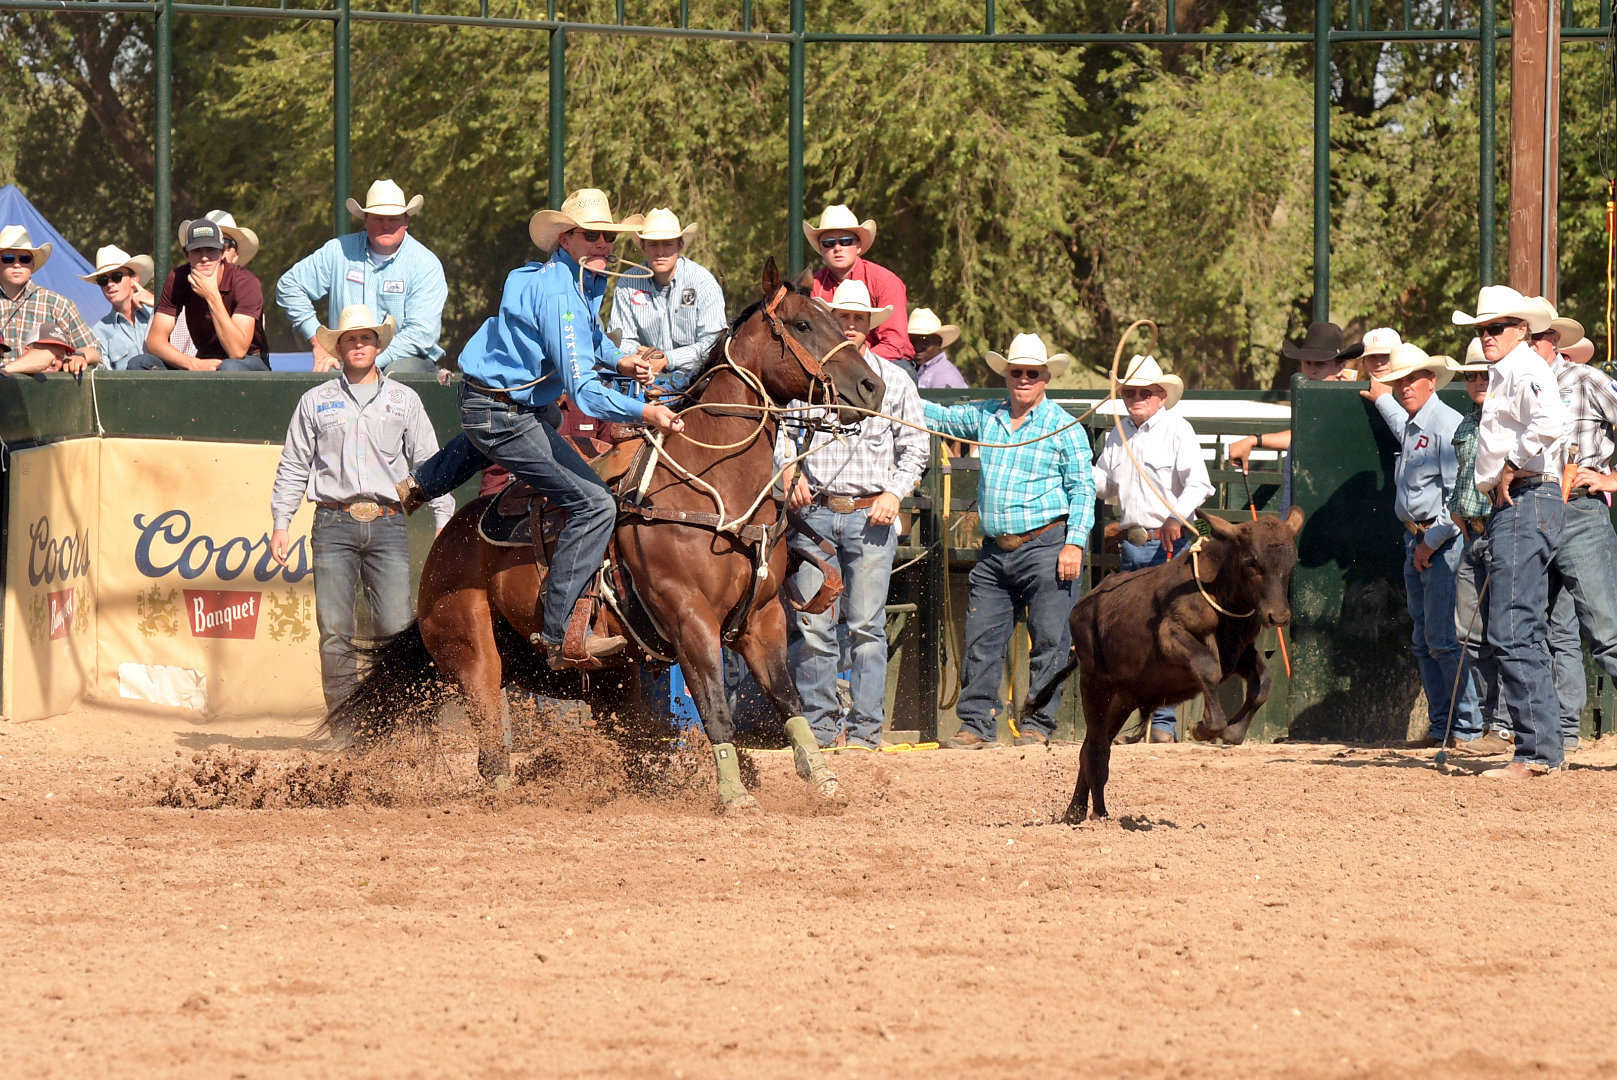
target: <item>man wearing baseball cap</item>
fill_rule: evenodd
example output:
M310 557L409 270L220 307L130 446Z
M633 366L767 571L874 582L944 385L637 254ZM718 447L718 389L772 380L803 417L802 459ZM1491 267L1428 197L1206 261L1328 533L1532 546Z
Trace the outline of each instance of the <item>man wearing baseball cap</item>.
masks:
M431 373L444 353L438 342L448 289L441 261L409 231L425 199L420 193L406 199L403 189L389 178L371 184L363 206L353 197L346 201L350 214L363 220L364 229L334 238L287 270L277 282L276 300L301 339L310 342L316 372L336 370L340 362L323 347L315 334L321 325L314 304L325 298L332 316L350 306L363 305L380 316L393 316L398 332L377 359L380 368L391 373Z
M162 289L146 341L147 356L132 360L130 370L249 371L269 371L268 351L263 319L263 289L258 277L240 265L227 262L224 257L224 234L220 225L203 217L189 222L182 239L188 263L171 271ZM170 337L182 310L197 354L188 356L173 344Z

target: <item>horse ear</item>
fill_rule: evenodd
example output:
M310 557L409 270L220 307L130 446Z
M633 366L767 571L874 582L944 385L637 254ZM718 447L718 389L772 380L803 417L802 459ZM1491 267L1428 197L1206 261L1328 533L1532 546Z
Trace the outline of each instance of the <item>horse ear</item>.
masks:
M775 258L771 255L767 259L762 271L762 294L766 300L770 299L778 292L781 282L781 278Z

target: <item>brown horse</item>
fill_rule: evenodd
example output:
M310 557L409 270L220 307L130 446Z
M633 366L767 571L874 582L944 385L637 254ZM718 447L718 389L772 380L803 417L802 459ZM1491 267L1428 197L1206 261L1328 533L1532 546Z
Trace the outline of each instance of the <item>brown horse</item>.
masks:
M855 348L846 347L835 320L824 307L782 281L772 258L763 268L762 299L744 311L709 355L704 370L688 391L684 433L667 436L641 499L621 509L615 547L656 633L680 665L715 753L722 809L753 809L757 805L741 782L720 666L721 644L739 651L784 722L799 774L821 798L840 799L840 790L810 731L786 664L786 615L779 598L789 561L779 506L771 493L778 407L794 400L853 407L837 414L844 423L858 422L857 409L879 409L885 386ZM626 714L635 712L634 678L601 671L584 681L577 672L551 672L527 641L539 628L543 575L530 544L503 548L484 541L477 526L489 498L480 498L460 510L437 538L423 567L415 625L372 651L372 668L352 696L333 710L326 724L333 730L379 735L405 720L428 724L447 689L431 670L434 664L462 695L477 735L479 771L496 787L509 785L509 726L501 687L508 682L551 697L589 700L597 708ZM636 645L618 663L646 656Z

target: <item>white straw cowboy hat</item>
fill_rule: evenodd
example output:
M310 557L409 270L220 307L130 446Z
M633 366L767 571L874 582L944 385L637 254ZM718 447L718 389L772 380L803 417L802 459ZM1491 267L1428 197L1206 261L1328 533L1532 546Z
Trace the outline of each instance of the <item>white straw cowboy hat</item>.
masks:
M1478 295L1476 315L1470 315L1457 310L1452 313L1451 320L1455 325L1480 326L1502 319L1516 319L1526 323L1531 333L1541 333L1548 329L1551 321L1556 315L1546 301L1526 297L1512 287L1495 285L1481 288Z
M238 265L246 267L259 252L260 242L255 231L237 225L231 213L220 210L212 210L203 215L203 219L218 225L222 233L236 242L238 255ZM192 223L192 219L187 219L181 222L178 231L178 239L183 249L188 228Z
M363 207L353 197L347 198L346 207L352 216L361 217L367 213L388 216L401 215L414 216L424 203L424 196L416 194L406 202L402 188L390 179L382 179L371 184L367 190L366 202Z
M862 312L871 316L870 328L874 329L886 321L894 311L893 305L886 305L879 308L872 306L867 286L862 282L850 278L843 281L835 288L831 300L825 305L832 311Z
M634 218L621 222L614 220L607 195L602 190L586 188L575 191L567 196L559 210L542 210L535 213L530 220L530 237L538 248L553 252L562 233L575 228L602 232L619 233L633 231L640 222Z
M1164 408L1172 409L1181 398L1184 390L1183 381L1179 376L1163 372L1155 356L1135 354L1126 365L1124 377L1119 379L1119 387L1145 387L1160 386L1164 389L1166 397Z
M1004 355L990 350L986 352L985 360L992 371L1001 375L1012 364L1027 366L1045 366L1054 377L1064 372L1073 359L1066 353L1049 354L1044 342L1037 334L1023 333L1017 335Z
M1558 333L1558 342L1575 342L1585 337L1585 329L1579 321L1571 318L1557 315L1551 322L1550 329Z
M1379 382L1391 383L1418 371L1427 371L1433 374L1436 388L1441 389L1451 380L1454 373L1451 359L1444 356L1431 356L1418 346L1408 343L1402 343L1393 351L1389 366L1374 379Z
M1386 327L1379 327L1366 332L1362 340L1362 357L1381 356L1390 356L1403 341L1397 331Z
M1571 362L1581 364L1587 364L1592 360L1595 348L1591 340L1586 337L1580 337L1570 345L1560 348L1560 353Z
M1491 368L1482 350L1480 338L1473 338L1467 347L1463 363L1456 364L1453 369L1456 373L1485 372Z
M859 221L853 211L846 205L828 205L820 217L818 227L803 222L803 233L810 243L818 247L820 235L827 232L849 232L859 236L859 251L861 255L872 247L877 230L876 223L870 219Z
M639 241L670 240L687 240L697 229L696 222L682 227L678 217L670 208L654 208L642 215L632 215L624 220L625 225L633 224L636 229L636 236Z
M907 334L912 337L922 337L936 335L941 339L942 347L947 348L957 341L960 335L960 328L953 324L942 324L938 316L929 308L917 308L909 316Z
M19 225L8 225L0 229L0 250L22 250L31 252L34 256L33 269L37 272L50 258L52 247L50 241L38 246L33 245L26 228Z
M95 258L94 268L89 275L78 275L81 280L94 284L99 276L124 268L134 271L138 282L143 285L150 280L154 272L154 263L152 257L146 254L131 256L113 244L98 248Z
M386 349L395 335L397 325L390 314L378 323L367 305L351 305L343 308L336 328L319 327L315 332L315 339L329 353L334 356L338 355L339 341L342 335L351 331L368 329L374 331L378 338L378 351Z

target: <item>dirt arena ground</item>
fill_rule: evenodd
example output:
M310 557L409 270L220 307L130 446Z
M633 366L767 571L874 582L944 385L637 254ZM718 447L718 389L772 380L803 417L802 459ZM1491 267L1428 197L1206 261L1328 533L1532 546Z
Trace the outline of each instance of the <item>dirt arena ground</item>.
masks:
M0 723L0 1059L7 1077L872 1076L1518 1076L1612 1076L1617 1065L1609 1017L1617 976L1613 819L1617 811L1617 747L1586 748L1562 776L1514 786L1434 769L1430 753L1311 745L1121 747L1114 756L1110 823L1054 825L1076 775L1076 748L840 755L833 760L854 800L845 814L814 813L783 755L755 755L762 816L726 821L712 814L706 745L630 769L598 735L543 741L516 791L494 798L472 784L470 758L452 750L352 763L305 749L296 727L241 724L198 729L170 719L86 712L30 724Z

